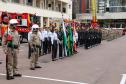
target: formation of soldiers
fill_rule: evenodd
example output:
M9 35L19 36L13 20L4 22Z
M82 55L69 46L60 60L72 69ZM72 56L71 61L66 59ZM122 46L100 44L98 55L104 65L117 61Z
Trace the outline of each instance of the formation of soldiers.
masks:
M78 42L78 46L84 46L85 49L87 49L97 45L101 43L102 38L102 34L101 29L89 28L85 29L82 29L78 30L78 36L79 34Z
M123 35L123 29L115 29L109 28L107 29L103 28L102 31L102 40L104 40L111 41L120 37Z

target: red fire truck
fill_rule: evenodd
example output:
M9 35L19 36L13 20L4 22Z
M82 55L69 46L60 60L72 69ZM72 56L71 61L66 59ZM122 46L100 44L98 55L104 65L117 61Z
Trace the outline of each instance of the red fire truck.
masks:
M5 12L1 12L0 15L0 22L1 26L4 25L8 25L9 20L5 20L7 19L3 17L9 17L9 19L17 19L19 23L16 29L19 33L21 37L21 43L23 40L24 39L28 40L28 33L31 29L32 24L36 24L40 25L40 17L38 16L36 16L36 14L22 13L15 13ZM2 33L6 30L2 31L1 32L0 30L1 34L4 34Z

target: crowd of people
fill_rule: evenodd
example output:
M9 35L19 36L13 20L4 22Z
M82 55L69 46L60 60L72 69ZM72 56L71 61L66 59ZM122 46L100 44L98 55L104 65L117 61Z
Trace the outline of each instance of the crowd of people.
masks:
M78 35L76 31L75 34L75 40L74 37L73 33L74 33L72 28L71 25L67 25L65 29L65 32L64 32L62 24L59 28L56 28L56 26L52 26L48 27L44 26L44 28L40 28L40 27L36 25L36 27L34 27L34 25L33 24L32 29L30 33L29 31L28 38L29 43L31 39L31 34L33 33L35 28L37 28L38 30L38 35L40 39L40 43L41 42L39 46L39 55L41 55L39 56L48 54L52 53L52 61L56 61L58 59L57 57L60 57L58 58L60 59L65 58L63 57L74 55L72 54L77 53L77 51L75 47L76 46L75 44L78 39ZM30 42L29 45L29 53L28 58L32 57L31 56L31 53L32 49L30 45ZM65 43L65 33L66 35L66 42L68 43ZM34 41L33 39L32 42Z
M81 45L85 45L83 46L87 49L90 47L101 43L101 34L102 36L100 29L89 28L85 29L81 28L81 26L75 26L75 23L74 26L70 23L71 24L66 24L63 22L58 29L55 25L53 25L49 27L45 26L42 28L39 27L39 25L35 24L32 25L31 30L28 34L28 42L29 48L28 57L30 60L30 70L35 70L36 68L40 68L42 67L38 64L38 60L40 56L48 54L51 54L52 58L52 61L55 61L59 59L63 59L64 57L68 57L73 55L77 53L77 47ZM7 30L4 34L2 40L2 44L4 52L6 55L6 64L7 80L9 80L13 79L18 76L19 77L23 76L19 73L18 74L17 61L17 51L19 51L20 43L20 38L18 32L16 31L16 27L18 23L16 19L12 19L9 21L9 25Z

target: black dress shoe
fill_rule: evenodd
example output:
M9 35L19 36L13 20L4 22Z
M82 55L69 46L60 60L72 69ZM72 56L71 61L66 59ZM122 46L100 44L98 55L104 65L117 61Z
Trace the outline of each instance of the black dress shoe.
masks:
M63 59L63 57L59 57L59 59Z
M11 80L15 78L12 76L7 76L7 80Z
M52 59L52 61L56 61L56 59Z
M30 68L30 70L35 70L35 68Z
M14 77L21 77L23 75L19 74L14 74Z
M35 68L43 68L40 66L35 66Z

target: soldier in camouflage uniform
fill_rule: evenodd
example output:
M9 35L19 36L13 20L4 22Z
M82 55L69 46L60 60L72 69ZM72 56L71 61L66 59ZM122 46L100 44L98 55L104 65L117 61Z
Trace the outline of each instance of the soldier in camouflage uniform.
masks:
M6 70L7 74L6 72L7 76L7 80L15 79L13 78L17 76L20 77L21 77L21 74L18 73L17 70L18 72L17 67L17 55L19 51L19 36L17 31L15 30L16 26L18 23L16 19L11 19L10 22L9 29L7 29L7 30L4 34L3 38L2 43L3 48L6 55Z
M33 31L32 29L32 33L29 41L31 49L31 59L30 66L30 70L35 70L35 68L40 68L42 67L38 66L37 61L38 61L39 53L39 49L41 45L41 40L38 32L39 26L35 24L32 26Z

